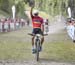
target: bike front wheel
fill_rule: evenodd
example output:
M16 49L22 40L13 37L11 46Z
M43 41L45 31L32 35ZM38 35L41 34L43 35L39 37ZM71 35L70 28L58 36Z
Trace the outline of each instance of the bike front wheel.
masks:
M40 40L36 40L35 44L36 46L36 61L39 61L39 50L40 44Z

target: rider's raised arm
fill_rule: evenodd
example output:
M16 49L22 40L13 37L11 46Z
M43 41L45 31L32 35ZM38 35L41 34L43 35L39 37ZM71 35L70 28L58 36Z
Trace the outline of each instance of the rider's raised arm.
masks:
M31 18L33 18L33 13L32 15L33 8L32 6L30 13Z

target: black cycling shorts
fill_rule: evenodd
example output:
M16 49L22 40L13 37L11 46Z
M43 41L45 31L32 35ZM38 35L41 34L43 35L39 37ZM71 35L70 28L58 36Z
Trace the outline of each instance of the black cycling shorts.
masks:
M34 28L32 33L35 34L39 34L43 35L43 31L39 28Z

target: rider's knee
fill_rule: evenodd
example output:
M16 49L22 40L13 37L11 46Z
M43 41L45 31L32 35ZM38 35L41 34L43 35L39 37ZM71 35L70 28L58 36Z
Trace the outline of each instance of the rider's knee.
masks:
M44 41L44 36L42 36L42 40Z
M34 36L33 35L32 40L34 40Z

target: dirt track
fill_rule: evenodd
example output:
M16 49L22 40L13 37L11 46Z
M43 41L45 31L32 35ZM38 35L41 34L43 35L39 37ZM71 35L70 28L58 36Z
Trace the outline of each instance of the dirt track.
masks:
M16 61L18 62L14 61L6 61L0 62L0 65L75 65L74 63L66 63L60 62L56 62L45 60L41 60L38 62L37 62L33 60L31 61Z

